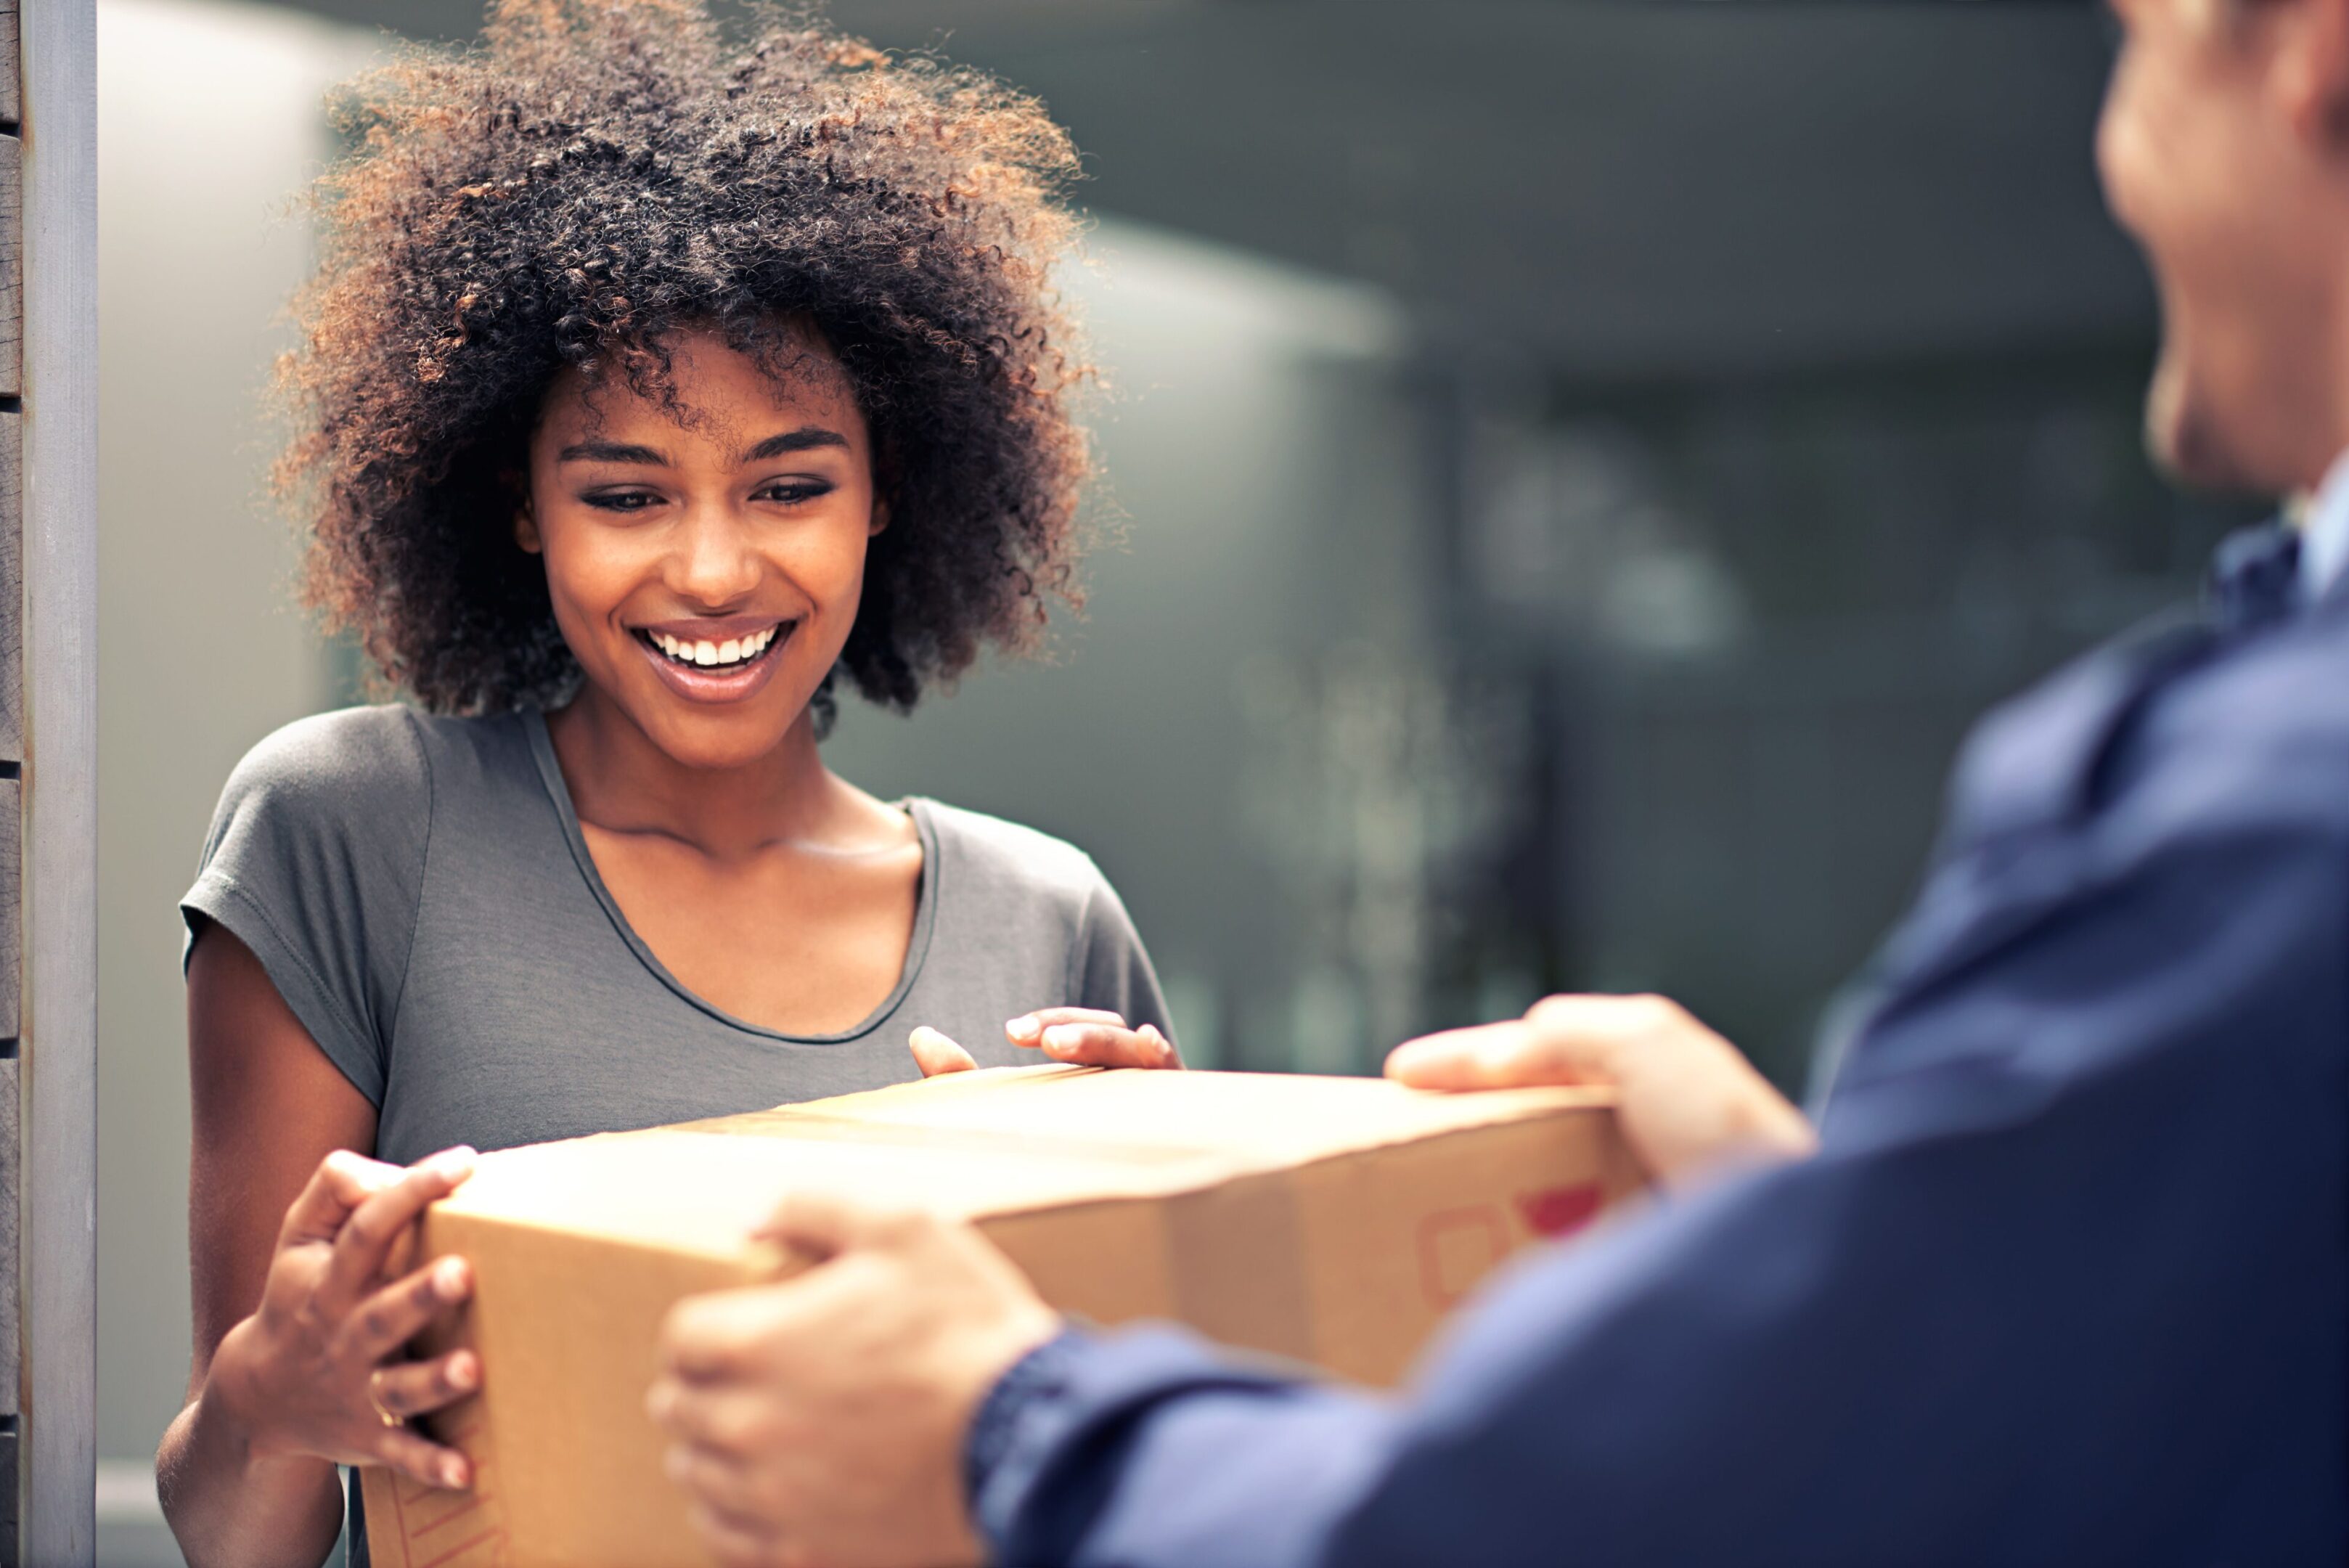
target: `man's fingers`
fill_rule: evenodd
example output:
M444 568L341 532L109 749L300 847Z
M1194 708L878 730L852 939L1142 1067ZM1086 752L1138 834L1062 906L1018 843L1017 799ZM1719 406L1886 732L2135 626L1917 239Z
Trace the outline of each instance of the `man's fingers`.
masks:
M792 1290L791 1282L779 1285L756 1285L687 1297L670 1309L659 1334L661 1365L675 1378L693 1383L744 1376L758 1365L760 1349L769 1336L774 1317L772 1292ZM656 1420L665 1418L658 1408L654 1409Z
M759 1239L770 1241L819 1261L831 1259L854 1247L903 1240L910 1229L925 1222L920 1211L864 1202L836 1192L807 1188L788 1193L755 1233Z
M647 1412L674 1442L730 1462L758 1460L776 1445L764 1419L767 1404L754 1386L728 1383L693 1383L671 1376L657 1382L647 1397Z
M962 1046L936 1029L922 1025L912 1031L907 1043L924 1077L976 1069L977 1060Z
M1521 1019L1435 1034L1398 1046L1387 1060L1386 1075L1418 1087L1453 1090L1547 1085L1613 1084L1619 1081L1630 1052L1645 1056L1660 1047L1699 1035L1714 1039L1676 1005L1660 997L1568 994L1546 997Z
M371 1375L370 1389L376 1405L405 1419L429 1414L479 1391L481 1380L480 1358L471 1350L458 1350L428 1361L397 1364L380 1368Z
M1492 1086L1493 1064L1497 1055L1511 1049L1526 1027L1520 1020L1447 1031L1405 1043L1390 1053L1385 1064L1385 1075L1416 1088L1455 1091Z
M790 1553L783 1535L752 1516L733 1513L697 1500L689 1508L689 1522L720 1568L793 1568L807 1559Z
M454 1449L436 1444L408 1428L386 1427L374 1440L375 1459L423 1484L442 1490L465 1490L471 1484L472 1468L466 1457Z
M1398 1045L1386 1060L1385 1075L1418 1088L1452 1091L1548 1085L1576 1085L1604 1081L1594 1053L1582 1048L1587 1043L1569 1033L1540 1029L1523 1020L1446 1032Z
M356 1209L367 1199L398 1180L402 1168L372 1159L350 1150L336 1149L325 1156L286 1214L279 1237L280 1250L310 1242L332 1241Z
M734 1451L706 1447L680 1433L680 1439L672 1443L664 1455L664 1469L670 1480L697 1500L730 1513L749 1513L752 1509L754 1482L750 1472Z
M333 1257L319 1293L330 1310L353 1303L383 1273L386 1260L400 1232L415 1222L428 1205L455 1189L471 1175L476 1157L471 1148L460 1147L443 1151L404 1171L398 1179L360 1202L335 1238Z
M1127 1023L1123 1015L1104 1010L1068 1007L1056 1007L1039 1010L1007 1022L1006 1037L1014 1044L1031 1047L1039 1045L1043 1033L1055 1024L1080 1023L1102 1023L1123 1029Z

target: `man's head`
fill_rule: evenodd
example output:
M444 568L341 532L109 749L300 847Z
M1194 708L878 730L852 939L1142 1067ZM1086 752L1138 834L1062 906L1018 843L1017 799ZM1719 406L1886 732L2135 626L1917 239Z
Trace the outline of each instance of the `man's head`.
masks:
M2148 408L2148 437L2157 458L2189 483L2276 493L2312 487L2349 441L2349 0L2112 0L2126 39L2106 106L2097 151L2113 212L2141 242L2158 276L2166 339Z

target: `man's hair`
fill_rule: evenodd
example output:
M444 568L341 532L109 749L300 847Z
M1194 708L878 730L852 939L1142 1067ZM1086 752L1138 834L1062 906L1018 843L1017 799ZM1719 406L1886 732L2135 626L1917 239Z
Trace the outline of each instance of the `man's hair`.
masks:
M280 367L295 428L276 473L311 532L307 596L333 627L356 631L384 679L437 711L478 712L561 702L579 678L553 618L542 563L514 544L512 525L525 497L526 446L549 385L565 369L613 378L678 411L669 358L678 331L707 328L784 378L812 328L837 357L872 433L876 484L890 526L873 541L864 599L840 665L866 698L902 709L971 664L982 646L1032 648L1052 597L1072 603L1077 499L1090 463L1069 403L1088 372L1050 275L1078 227L1057 196L1077 170L1072 145L1038 104L964 69L887 56L802 17L720 28L696 0L495 0L482 43L463 53L414 52L347 87L338 109L358 149L317 187L323 263L297 304L303 343Z

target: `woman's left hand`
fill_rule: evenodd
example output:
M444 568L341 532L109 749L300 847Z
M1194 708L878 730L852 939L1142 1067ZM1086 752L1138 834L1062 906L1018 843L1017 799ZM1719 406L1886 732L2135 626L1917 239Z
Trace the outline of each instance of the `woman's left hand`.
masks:
M1122 1014L1101 1010L1062 1007L1043 1009L1008 1022L1005 1037L1015 1046L1037 1051L1059 1063L1096 1066L1179 1069L1185 1066L1173 1043L1154 1023L1130 1029ZM926 1026L914 1029L908 1044L925 1076L974 1069L978 1064L965 1048L938 1031Z

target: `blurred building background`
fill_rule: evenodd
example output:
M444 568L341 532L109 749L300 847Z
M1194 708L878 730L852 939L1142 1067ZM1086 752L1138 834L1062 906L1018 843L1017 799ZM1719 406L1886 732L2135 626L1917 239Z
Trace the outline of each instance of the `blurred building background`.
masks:
M924 793L1036 823L1091 848L1125 894L1166 978L1186 1052L1201 1064L1357 1072L1417 1028L1516 1011L1547 988L1657 989L1676 994L1798 1089L1820 1014L1906 899L1931 834L1943 771L1970 717L2073 651L2194 588L2202 555L2242 509L2171 496L2146 468L2137 429L2156 324L2143 270L2100 209L2088 150L2107 46L2089 5L1523 3L1519 0L838 0L838 17L891 47L935 47L1042 95L1087 151L1093 264L1077 275L1112 389L1098 418L1106 472L1090 613L1045 664L986 669L907 721L849 708L829 749L836 767L882 794ZM351 670L291 607L295 545L258 489L270 442L260 399L307 247L289 201L330 153L322 92L398 35L460 41L479 21L473 0L101 0L102 483L101 1560L171 1563L144 1465L184 1380L186 1090L176 913L214 796L237 755L277 723L348 697Z

